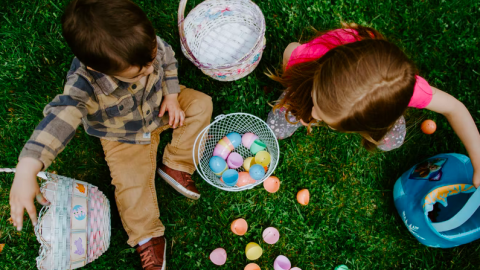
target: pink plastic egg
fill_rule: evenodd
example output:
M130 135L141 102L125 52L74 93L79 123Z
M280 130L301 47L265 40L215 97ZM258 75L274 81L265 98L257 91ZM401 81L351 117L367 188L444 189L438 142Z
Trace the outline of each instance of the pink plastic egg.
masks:
M239 175L237 185L239 187L245 186L247 185L256 183L256 181L252 178L248 172L239 172Z
M291 270L303 270L297 267L295 267L290 269Z
M224 264L225 264L227 258L227 254L224 248L218 248L214 250L213 250L210 255L210 259L215 265L219 265L220 266Z
M263 232L262 236L264 240L267 244L274 244L277 242L278 242L280 236L279 232L276 228L272 227L267 227Z
M247 232L248 228L248 224L245 219L241 218L234 220L231 225L231 229L234 234L242 236Z
M249 132L250 133L245 133L242 137L242 143L245 148L250 149L250 147L255 140L259 138L258 136L253 133Z
M297 194L297 200L300 204L304 205L308 205L310 197L310 193L309 193L308 189L301 189Z
M235 152L234 152L230 154L227 159L227 164L230 169L236 169L242 166L243 164L243 159L241 155Z
M213 156L217 156L222 158L222 159L226 160L231 151L229 148L221 144L217 144L213 152Z
M271 193L274 193L278 191L280 187L280 181L277 177L273 176L269 176L263 183L264 189Z

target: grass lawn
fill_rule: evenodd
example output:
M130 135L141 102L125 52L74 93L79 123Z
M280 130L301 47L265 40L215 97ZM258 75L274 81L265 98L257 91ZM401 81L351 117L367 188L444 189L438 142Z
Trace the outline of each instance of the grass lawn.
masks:
M288 256L294 265L304 270L317 269L333 269L336 265L345 264L351 269L480 269L480 241L455 248L443 250L425 247L410 234L396 212L392 197L393 182L406 170L423 159L439 153L454 152L466 154L465 149L443 116L426 111L410 110L407 116L409 127L406 144L396 151L369 153L361 148L359 136L334 132L326 128L316 128L310 136L302 129L289 139L280 141L281 159L275 174L283 181L279 192L270 195L261 186L249 191L230 193L214 188L195 175L202 197L199 201L192 201L178 194L158 177L156 184L162 220L166 227L168 269L242 269L248 263L244 249L248 242L258 242L265 252L257 262L263 269L272 269L274 259L281 254ZM180 49L177 25L178 0L142 0L137 2L147 13L161 37L173 46L179 61L181 83L209 94L214 100L214 115L245 111L265 119L270 108L267 103L275 99L283 88L263 75L265 71L279 66L283 50L288 43L308 38L310 25L320 29L337 28L342 20L374 27L405 50L418 66L422 76L433 85L460 99L467 106L478 126L480 122L480 2L476 0L449 1L429 0L418 1L310 0L254 0L262 8L267 22L267 46L259 67L247 78L227 83L215 81L206 76L184 57ZM60 17L67 1L63 0L2 1L0 15L0 167L14 167L21 149L42 117L43 107L62 91L65 77L73 56L61 35ZM48 170L97 185L112 201L112 234L110 250L84 269L141 269L138 255L126 244L127 236L123 229L114 202L114 191L99 140L89 136L80 127L75 137ZM24 231L17 233L7 220L10 215L8 198L13 175L0 174L0 243L7 244L0 254L0 269L34 269L39 247L30 222L26 222ZM224 247L228 254L227 264L216 268L208 259L210 252L217 247ZM270 225L278 228L281 234L280 242L269 246L261 239L261 232ZM250 228L245 236L235 236L229 229L231 221L240 217L246 218ZM420 132L418 122L425 117L435 120L438 126L437 132L429 136ZM309 205L304 207L295 202L296 191L308 187L312 196ZM171 131L162 136L161 151L171 137ZM191 0L188 5L189 10L202 1Z

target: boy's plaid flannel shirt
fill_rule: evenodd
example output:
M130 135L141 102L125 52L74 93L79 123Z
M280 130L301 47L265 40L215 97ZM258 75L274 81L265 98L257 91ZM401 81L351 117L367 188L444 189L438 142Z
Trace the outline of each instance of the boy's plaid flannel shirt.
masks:
M162 118L158 117L160 105L163 96L180 92L177 70L178 66L172 48L157 36L158 52L153 64L155 70L148 78L145 87L137 83L129 84L107 75L87 69L77 58L73 60L64 89L64 93L55 97L44 109L45 118L41 121L24 147L19 158L26 157L32 157L42 161L46 169L72 138L78 126L82 122L87 133L91 135L109 140L135 144L150 144L150 132L163 125Z

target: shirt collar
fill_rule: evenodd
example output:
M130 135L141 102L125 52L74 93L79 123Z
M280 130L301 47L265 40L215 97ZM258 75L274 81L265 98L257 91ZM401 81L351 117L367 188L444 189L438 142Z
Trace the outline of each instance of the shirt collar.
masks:
M123 82L112 76L107 75L93 70L88 70L88 71L99 86L104 94L107 95L111 94L113 92L118 88L123 89L127 89L130 87L131 83Z

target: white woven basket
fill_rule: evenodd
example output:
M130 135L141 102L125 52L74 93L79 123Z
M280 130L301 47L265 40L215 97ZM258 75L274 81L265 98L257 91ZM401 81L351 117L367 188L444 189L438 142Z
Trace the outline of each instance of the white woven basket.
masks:
M253 115L244 113L233 113L226 115L221 115L216 117L214 122L202 130L196 138L193 150L193 158L197 171L206 182L220 189L227 191L240 191L250 189L260 184L273 173L276 168L280 154L278 142L273 132L263 120ZM224 136L231 132L236 132L242 134L249 132L256 134L266 145L266 150L271 154L271 162L265 175L261 180L255 181L255 183L241 187L233 186L228 186L220 181L219 177L212 172L209 166L209 161L213 154L213 150L217 144ZM239 153L243 159L254 156L247 148L240 144L233 152ZM242 166L236 171L245 171Z
M85 182L41 171L37 176L46 180L39 189L45 197L51 204L43 207L39 212L37 225L35 227L35 234L41 246L39 255L36 259L38 269L45 270L60 270L80 268L95 260L109 248L111 232L110 205L105 195L95 186ZM15 169L0 169L0 172L15 172Z
M179 30L182 50L186 57L207 75L220 81L232 81L245 77L254 70L260 61L266 43L265 34L265 19L259 7L250 0L207 0L198 5L184 19L184 14L187 0L182 0L179 5L178 18Z

